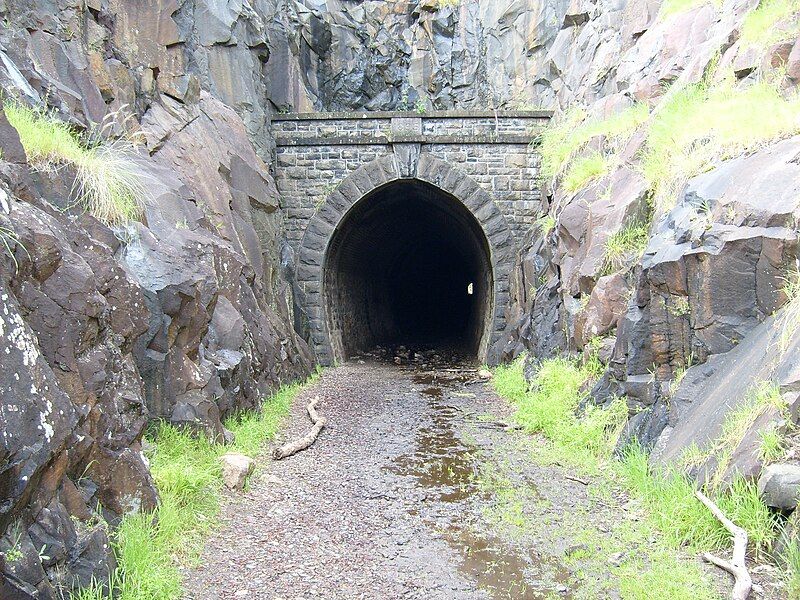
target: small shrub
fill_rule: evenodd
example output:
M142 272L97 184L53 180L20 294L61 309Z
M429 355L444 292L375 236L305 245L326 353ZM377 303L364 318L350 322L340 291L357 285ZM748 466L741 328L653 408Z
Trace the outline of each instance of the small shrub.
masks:
M795 38L800 34L800 0L762 0L758 7L746 16L741 28L741 38L744 42L761 47L766 47L774 43Z
M649 223L632 223L608 238L605 245L605 250L603 274L611 274L623 268L629 261L636 260L645 252L649 239Z
M147 195L146 177L136 162L136 153L133 145L123 141L105 142L89 145L82 142L70 126L51 114L24 106L17 102L7 100L4 104L4 111L10 123L17 131L30 164L36 168L45 170L68 166L75 170L74 193L79 204L98 219L109 225L121 225L141 217L144 201Z

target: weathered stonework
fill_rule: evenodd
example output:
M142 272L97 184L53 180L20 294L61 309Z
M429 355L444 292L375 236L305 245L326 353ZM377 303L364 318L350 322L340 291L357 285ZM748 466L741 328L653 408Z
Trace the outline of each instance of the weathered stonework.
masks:
M393 155L405 164L424 154L435 157L464 172L488 192L508 222L516 241L520 240L539 213L540 197L538 180L539 158L532 146L538 131L549 119L549 111L486 112L476 111L445 111L424 114L388 112L354 113L320 113L276 115L272 121L277 147L275 173L286 222L286 233L291 244L297 248L310 219L339 183L361 166L381 157Z
M532 146L537 128L545 124L549 116L546 112L491 113L449 112L426 115L403 113L284 115L274 122L277 146L276 179L282 198L289 241L297 251L296 278L299 311L320 363L327 364L343 358L336 344L331 344L330 322L326 315L324 277L326 256L332 236L351 207L372 192L395 181L413 179L428 183L462 203L479 224L489 246L493 282L492 299L487 308L487 329L481 341L479 359L490 359L490 350L505 329L505 311L509 296L509 276L516 250L516 242L540 211L540 197L537 185L538 157Z

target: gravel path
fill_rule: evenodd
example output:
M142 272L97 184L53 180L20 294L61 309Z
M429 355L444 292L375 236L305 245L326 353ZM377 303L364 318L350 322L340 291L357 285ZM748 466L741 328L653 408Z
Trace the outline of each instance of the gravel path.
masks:
M569 479L569 472L558 466L543 466L529 459L534 438L502 427L509 418L509 406L469 369L428 371L374 362L357 362L326 370L320 380L299 395L279 443L302 434L310 424L303 408L311 397L321 396L318 410L330 423L311 449L277 463L265 458L248 491L229 496L222 513L223 524L209 540L198 566L185 572L187 599L200 600L239 598L268 599L327 598L522 599L598 597L619 597L612 587L603 587L602 596L575 594L589 580L611 581L605 553L591 565L569 563L566 557L590 551L572 538L585 535L587 518L596 535L603 537L626 518L625 498L594 498L589 485Z

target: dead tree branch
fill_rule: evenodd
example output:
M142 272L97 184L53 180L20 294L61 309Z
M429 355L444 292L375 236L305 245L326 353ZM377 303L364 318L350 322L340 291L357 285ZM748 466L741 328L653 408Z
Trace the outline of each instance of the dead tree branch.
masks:
M745 557L748 540L747 532L742 528L736 525L725 516L718 506L701 492L698 489L695 493L697 497L732 535L734 547L731 562L727 561L708 553L704 553L705 560L730 573L734 578L734 586L731 596L732 600L745 600L749 597L752 586L752 580L746 565Z
M313 425L311 429L302 437L284 444L274 450L272 455L274 460L280 460L297 453L307 448L312 445L328 421L324 418L319 416L315 408L321 399L316 395L307 406L307 411Z

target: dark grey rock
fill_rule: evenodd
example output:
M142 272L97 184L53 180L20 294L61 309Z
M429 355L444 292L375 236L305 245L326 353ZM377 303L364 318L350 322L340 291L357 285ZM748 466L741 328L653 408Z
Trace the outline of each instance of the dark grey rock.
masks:
M784 510L793 510L800 500L800 466L792 464L775 464L765 467L758 481L758 490L765 503L771 507Z

